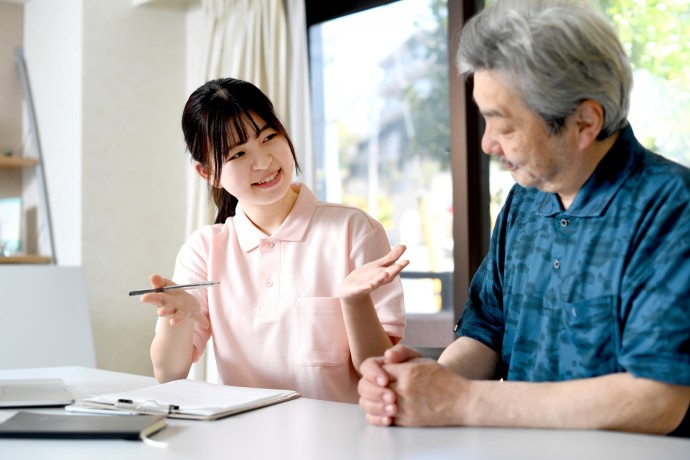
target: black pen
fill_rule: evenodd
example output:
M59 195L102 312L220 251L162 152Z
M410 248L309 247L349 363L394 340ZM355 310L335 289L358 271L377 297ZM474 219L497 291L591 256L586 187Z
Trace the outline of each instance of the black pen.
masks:
M209 282L204 282L182 285L173 285L156 288L140 290L130 291L128 296L135 296L142 295L148 293L158 293L163 292L168 290L181 289L194 289L207 287L219 284L219 281L207 281Z

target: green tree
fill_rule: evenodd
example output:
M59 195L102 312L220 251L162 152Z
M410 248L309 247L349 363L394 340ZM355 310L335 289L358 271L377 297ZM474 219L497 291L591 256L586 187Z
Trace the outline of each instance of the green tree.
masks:
M660 78L672 82L684 90L690 90L690 2L686 0L600 0L601 5L614 24L631 62L633 69L643 69Z
M414 47L428 65L426 74L429 79L425 81L426 87L424 91L418 91L414 86L410 86L406 89L405 96L410 105L415 129L415 135L411 142L410 147L413 154L419 156L423 159L433 159L445 170L450 168L449 90L448 79L449 75L448 42L448 13L446 0L430 0L430 9L435 27L424 34L414 37L408 46Z
M644 98L657 98L658 110L649 118L644 119L643 126L636 125L636 131L640 139L646 146L683 164L690 166L690 2L686 0L600 0L600 4L613 23L628 55L635 75L635 85L639 88L642 72L647 72L652 78L657 89L657 95L645 94Z

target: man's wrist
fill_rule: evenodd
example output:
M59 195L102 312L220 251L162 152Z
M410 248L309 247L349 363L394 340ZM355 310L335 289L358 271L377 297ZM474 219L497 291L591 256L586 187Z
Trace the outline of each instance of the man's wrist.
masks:
M450 424L456 426L477 426L477 420L475 419L477 402L480 399L479 394L482 390L480 382L467 379L459 376L463 383L459 386L460 390L453 406L453 419Z

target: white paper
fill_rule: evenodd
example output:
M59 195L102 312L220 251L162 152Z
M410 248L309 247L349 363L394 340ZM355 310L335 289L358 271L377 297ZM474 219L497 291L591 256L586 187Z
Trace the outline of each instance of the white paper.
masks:
M177 380L171 382L126 392L106 394L87 398L83 401L116 405L119 400L131 400L134 406L157 408L169 406L179 406L178 413L183 414L209 416L231 410L240 410L270 404L297 395L294 391L286 390L228 386L193 380Z

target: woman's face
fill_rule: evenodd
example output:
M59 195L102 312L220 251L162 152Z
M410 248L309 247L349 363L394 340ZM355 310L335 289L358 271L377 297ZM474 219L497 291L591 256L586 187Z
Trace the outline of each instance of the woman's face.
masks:
M222 187L237 199L243 208L278 204L285 199L293 176L294 168L294 161L292 152L286 138L273 128L269 127L265 121L253 113L252 118L260 130L258 135L254 135L254 127L246 123L247 132L252 134L247 142L235 146L229 151L225 163L221 165L220 184L213 184Z

